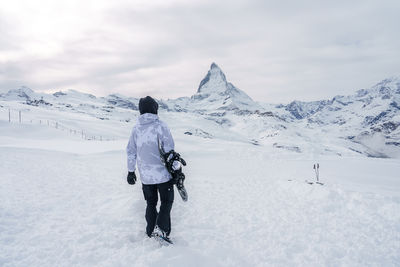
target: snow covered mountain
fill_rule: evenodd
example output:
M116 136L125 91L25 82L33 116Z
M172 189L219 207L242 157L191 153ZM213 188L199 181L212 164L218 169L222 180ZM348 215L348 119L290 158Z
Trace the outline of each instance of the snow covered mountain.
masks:
M190 105L196 107L206 107L207 109L224 110L255 110L260 107L245 93L226 80L226 76L216 63L212 63L210 69L205 77L201 82L197 91L191 98Z
M329 100L308 102L294 101L286 105L282 104L276 106L256 102L228 81L225 74L217 64L213 63L193 96L168 100L159 100L160 113L185 134L205 138L226 139L273 147L279 150L287 150L298 153L336 154L340 155L351 154L361 154L373 157L400 157L400 78L396 77L384 80L369 89L363 89L350 96L337 96ZM64 112L85 114L103 120L129 122L137 116L138 99L117 94L112 94L106 97L98 97L72 90L50 94L37 93L26 87L20 87L0 96L0 105L6 106L11 103L19 103L26 107L33 107ZM191 118L192 123L181 125L172 121L179 121L182 116Z
M306 122L308 127L313 128L325 128L332 132L336 132L336 136L350 140L357 148L354 147L350 149L364 154L363 148L359 145L369 147L370 152L366 154L380 157L389 156L389 154L397 154L398 150L400 137L400 80L398 76L383 80L369 89L362 89L357 91L354 95L346 96L337 96L329 100L310 102L303 102L295 101L285 106L279 106L289 112L293 121L302 121Z
M29 100L32 98L36 96L35 92L31 89L25 86L22 86L21 88L9 90L6 94L0 94L0 98L4 100L12 101L13 100L18 101Z
M169 100L164 103L174 111L188 111L219 116L225 114L225 112L229 111L237 113L250 113L261 109L258 103L252 100L246 93L235 87L232 83L228 82L225 75L221 69L216 63L212 63L206 75L201 81L196 93L190 97L184 97L173 100Z

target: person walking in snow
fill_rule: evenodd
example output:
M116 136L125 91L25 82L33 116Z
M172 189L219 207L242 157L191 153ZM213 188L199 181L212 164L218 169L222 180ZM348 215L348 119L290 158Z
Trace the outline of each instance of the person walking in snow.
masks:
M144 197L147 203L145 218L147 223L146 232L149 237L159 236L168 241L168 237L171 231L171 221L170 214L174 199L174 189L171 175L167 170L161 161L158 144L161 141L166 152L174 149L174 141L170 131L166 124L160 120L157 114L158 110L158 104L152 97L148 96L139 100L139 107L140 115L136 124L133 128L126 150L127 154L128 173L127 180L129 184L136 184L136 178L135 170L137 164L141 180ZM161 205L158 212L157 209L158 195L160 195Z

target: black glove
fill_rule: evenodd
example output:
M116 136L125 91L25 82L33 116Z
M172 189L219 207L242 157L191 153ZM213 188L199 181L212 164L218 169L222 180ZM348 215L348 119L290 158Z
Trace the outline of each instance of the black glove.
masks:
M136 181L137 178L136 177L135 172L129 172L127 177L127 181L130 185L134 185Z

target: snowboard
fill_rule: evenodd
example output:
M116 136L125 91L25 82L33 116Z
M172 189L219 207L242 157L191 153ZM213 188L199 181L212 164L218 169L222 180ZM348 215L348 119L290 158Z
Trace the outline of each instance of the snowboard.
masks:
M152 237L153 238L162 246L168 246L173 244L173 243L168 237L164 237L160 235L156 234L153 234Z
M182 157L181 159L180 154L172 150L168 152L165 152L163 145L159 138L158 139L158 147L160 155L161 161L171 175L174 183L176 186L177 190L181 197L185 203L188 199L188 195L184 185L185 176L181 167L178 171L173 169L173 165L174 161L178 161L179 162L184 166L186 166L186 162Z

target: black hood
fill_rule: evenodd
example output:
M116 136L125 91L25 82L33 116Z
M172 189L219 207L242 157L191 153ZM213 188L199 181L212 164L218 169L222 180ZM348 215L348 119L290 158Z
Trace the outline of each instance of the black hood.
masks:
M152 97L148 96L144 97L146 98L141 98L139 101L139 110L141 115L147 113L157 114L158 110L158 104Z

